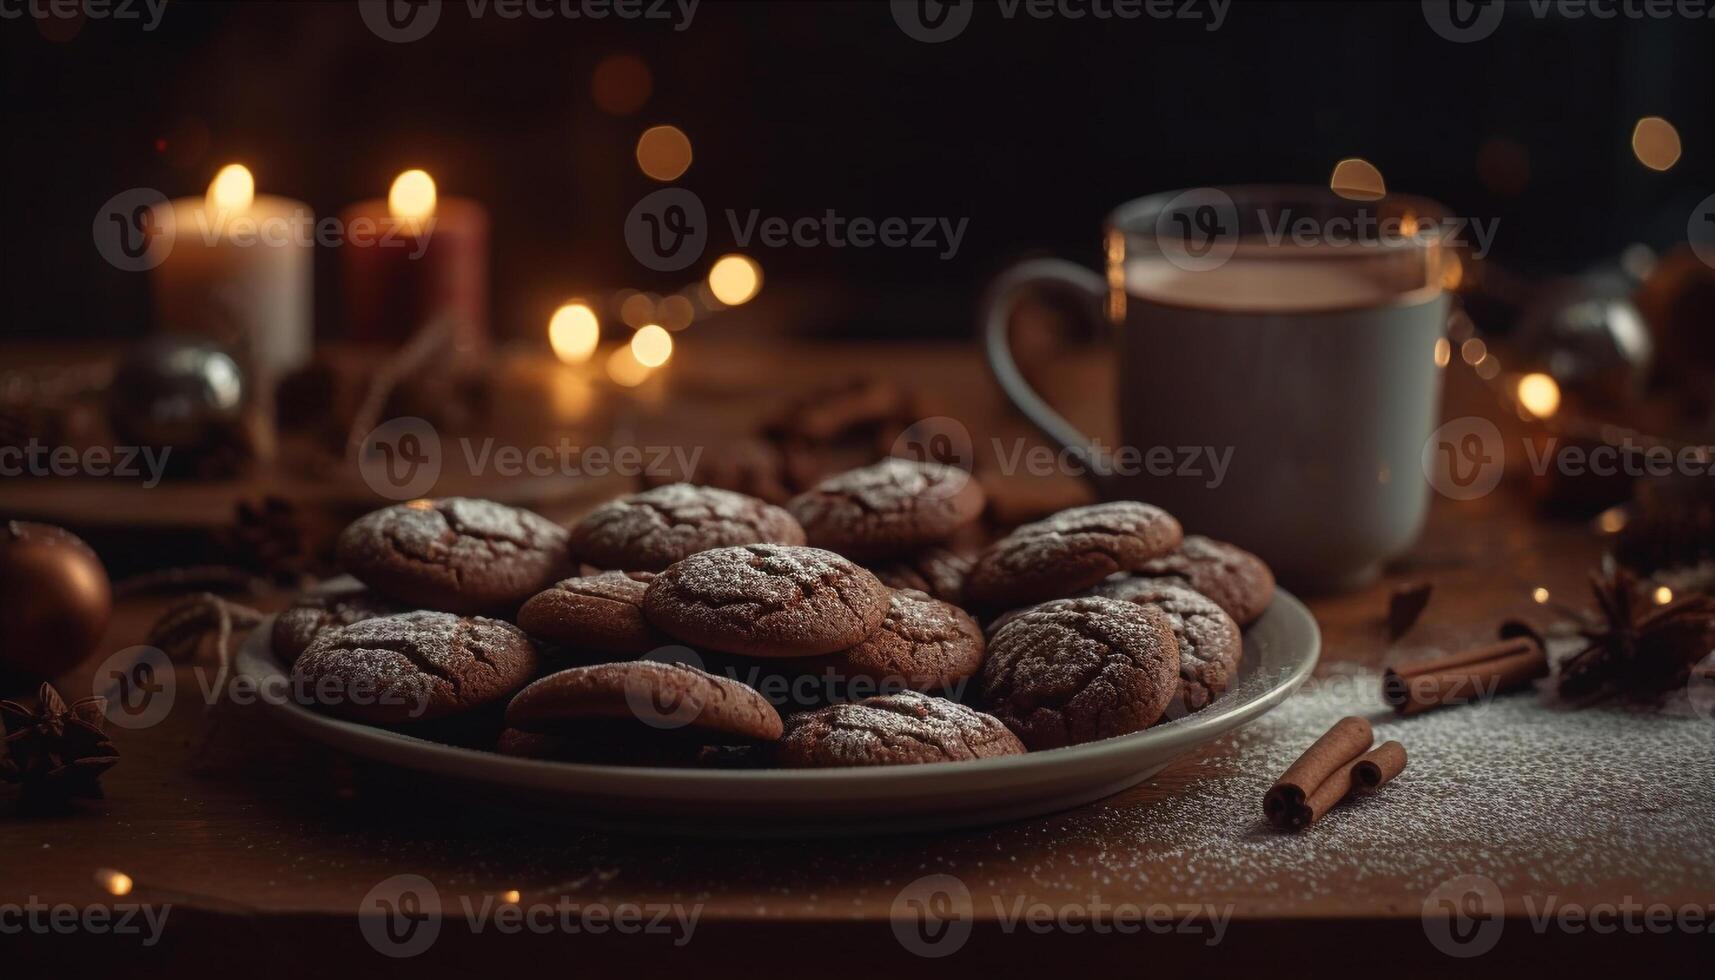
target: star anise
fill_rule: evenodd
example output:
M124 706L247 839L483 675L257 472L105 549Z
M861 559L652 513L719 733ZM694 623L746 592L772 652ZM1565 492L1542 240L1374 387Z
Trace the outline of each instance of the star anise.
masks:
M1559 685L1561 696L1574 699L1612 695L1640 701L1653 701L1686 684L1695 665L1710 654L1715 638L1715 597L1694 594L1656 606L1640 589L1637 577L1622 567L1611 566L1590 575L1599 615L1579 632L1588 644L1562 664Z
M104 733L106 698L95 696L82 698L68 706L51 684L43 683L38 692L38 707L34 710L14 701L0 701L0 721L3 725L5 755L0 758L0 778L23 785L27 794L63 798L101 798L99 776L118 762L118 750Z

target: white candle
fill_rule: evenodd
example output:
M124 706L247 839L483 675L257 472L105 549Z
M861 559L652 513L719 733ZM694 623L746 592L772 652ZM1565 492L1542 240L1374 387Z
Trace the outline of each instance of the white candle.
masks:
M313 270L314 214L307 204L284 197L256 194L249 170L235 163L220 170L203 198L181 198L171 201L159 222L162 233L172 236L167 258L150 274L157 329L169 332L205 336L230 347L263 375L262 384L308 361L313 343Z

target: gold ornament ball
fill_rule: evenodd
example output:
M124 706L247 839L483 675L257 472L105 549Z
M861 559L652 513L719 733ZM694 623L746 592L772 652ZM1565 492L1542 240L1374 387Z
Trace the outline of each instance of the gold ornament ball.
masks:
M94 551L81 539L59 527L12 520L0 527L0 673L32 679L50 679L78 665L92 653L105 632L112 610L112 588L106 570Z

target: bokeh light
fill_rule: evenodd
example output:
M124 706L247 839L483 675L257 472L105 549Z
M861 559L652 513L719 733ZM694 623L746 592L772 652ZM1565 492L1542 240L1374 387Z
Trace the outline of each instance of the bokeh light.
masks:
M1667 171L1679 161L1682 151L1681 140L1676 128L1666 120L1656 115L1640 119L1635 126L1631 140L1632 149L1637 158L1644 166L1657 171Z
M616 347L607 358L605 367L608 375L615 383L625 387L634 387L643 383L650 374L650 368L640 363L633 354L629 344Z
M130 894L134 887L134 880L127 874L118 870L103 868L96 871L94 877L98 886L112 896L124 896Z
M586 362L594 353L600 336L599 321L593 309L583 302L575 301L560 306L551 317L548 330L550 343L557 357L564 363L577 364Z
M1380 171L1371 163L1361 158L1353 157L1341 160L1337 163L1330 179L1330 189L1343 198L1364 201L1376 200L1386 195L1386 188Z
M718 301L727 306L737 306L748 302L761 290L762 272L759 265L747 256L736 254L729 254L718 259L711 268L707 279L711 292Z
M648 324L639 329L633 336L630 343L630 350L637 361L644 366L650 368L658 367L664 364L671 358L674 344L671 336L662 326L655 324Z
M1539 372L1534 372L1525 375L1519 379L1517 390L1518 402L1525 410L1538 419L1546 419L1552 417L1558 410L1561 400L1560 388L1554 378L1547 374Z
M673 294L663 298L656 305L656 320L662 326L671 331L679 331L691 326L696 314L695 306L689 298L681 294Z
M635 292L625 297L621 304L619 311L621 321L635 330L655 320L656 296L647 293Z
M645 130L639 139L636 148L636 159L643 173L656 180L665 182L677 179L688 169L692 161L692 149L690 141L683 131L672 125L658 125Z
M652 75L646 63L636 56L625 54L615 54L602 59L592 73L591 88L592 99L602 111L615 116L626 116L635 113L646 104L652 92Z

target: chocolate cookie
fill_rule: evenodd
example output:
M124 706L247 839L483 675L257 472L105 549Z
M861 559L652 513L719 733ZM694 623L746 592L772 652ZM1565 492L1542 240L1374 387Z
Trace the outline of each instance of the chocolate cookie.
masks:
M276 617L271 635L272 648L277 660L288 666L292 665L322 631L382 616L394 615L412 610L360 586L349 590L302 596Z
M705 551L671 565L649 585L642 608L651 624L693 647L758 657L803 657L832 653L857 645L877 629L886 615L891 592L866 570L831 552L802 546L756 544Z
M676 482L610 502L595 509L571 529L571 549L579 560L606 569L659 571L677 561L709 549L756 543L804 545L806 534L789 512L756 498L720 489Z
M1168 616L1156 607L1098 597L1053 600L1024 612L1001 628L992 641L980 680L980 702L1034 751L1097 740L1143 730L1158 720L1175 695L1179 681L1179 651Z
M1023 754L1026 748L999 720L952 701L915 692L907 691L794 715L787 720L785 733L776 750L776 763L794 768L894 765L969 760Z
M891 458L828 478L791 501L787 507L802 525L811 545L835 551L857 560L896 558L944 541L980 517L987 498L980 484L965 470L940 463Z
M1091 594L1153 606L1167 613L1180 651L1180 682L1176 705L1182 711L1195 711L1205 706L1225 691L1234 677L1243 654L1243 638L1238 624L1213 600L1176 579L1125 576L1108 579L1092 590Z
M493 750L503 755L540 760L611 765L656 766L697 766L703 747L671 739L655 740L627 737L625 732L602 733L558 734L529 732L508 727L499 734Z
M872 572L885 584L896 589L913 589L957 605L963 602L964 582L975 560L942 547L929 547L907 558L871 567Z
M537 654L529 639L516 626L496 620L426 610L364 620L321 632L294 664L291 675L295 694L330 712L377 725L398 725L446 717L502 701L526 683L536 670Z
M638 656L671 642L644 619L641 602L654 573L616 571L566 579L527 600L518 612L518 623L530 636L579 652L619 657Z
M782 732L781 716L765 698L742 684L683 664L648 661L634 661L572 668L543 677L521 690L506 709L506 725L524 732L582 736L594 739L627 737L679 744L723 744L775 740Z
M462 614L511 611L530 596L547 587L567 569L566 530L536 514L489 501L464 498L445 498L436 500L416 500L371 512L347 527L338 540L337 555L341 567L381 594L414 606Z
M1076 594L1116 572L1133 570L1173 550L1181 542L1181 527L1173 517L1157 507L1133 501L1119 501L1067 509L1038 522L1026 524L989 546L977 560L965 582L966 599L985 606L1005 608Z
M881 627L860 643L828 659L847 676L865 678L881 683L894 683L919 691L937 690L956 685L974 676L980 670L985 650L983 635L974 620L963 610L916 590L894 591Z
M1248 626L1265 612L1272 600L1276 581L1269 566L1258 557L1234 545L1197 535L1185 536L1177 551L1145 563L1135 570L1141 575L1176 577L1216 602L1241 626Z

